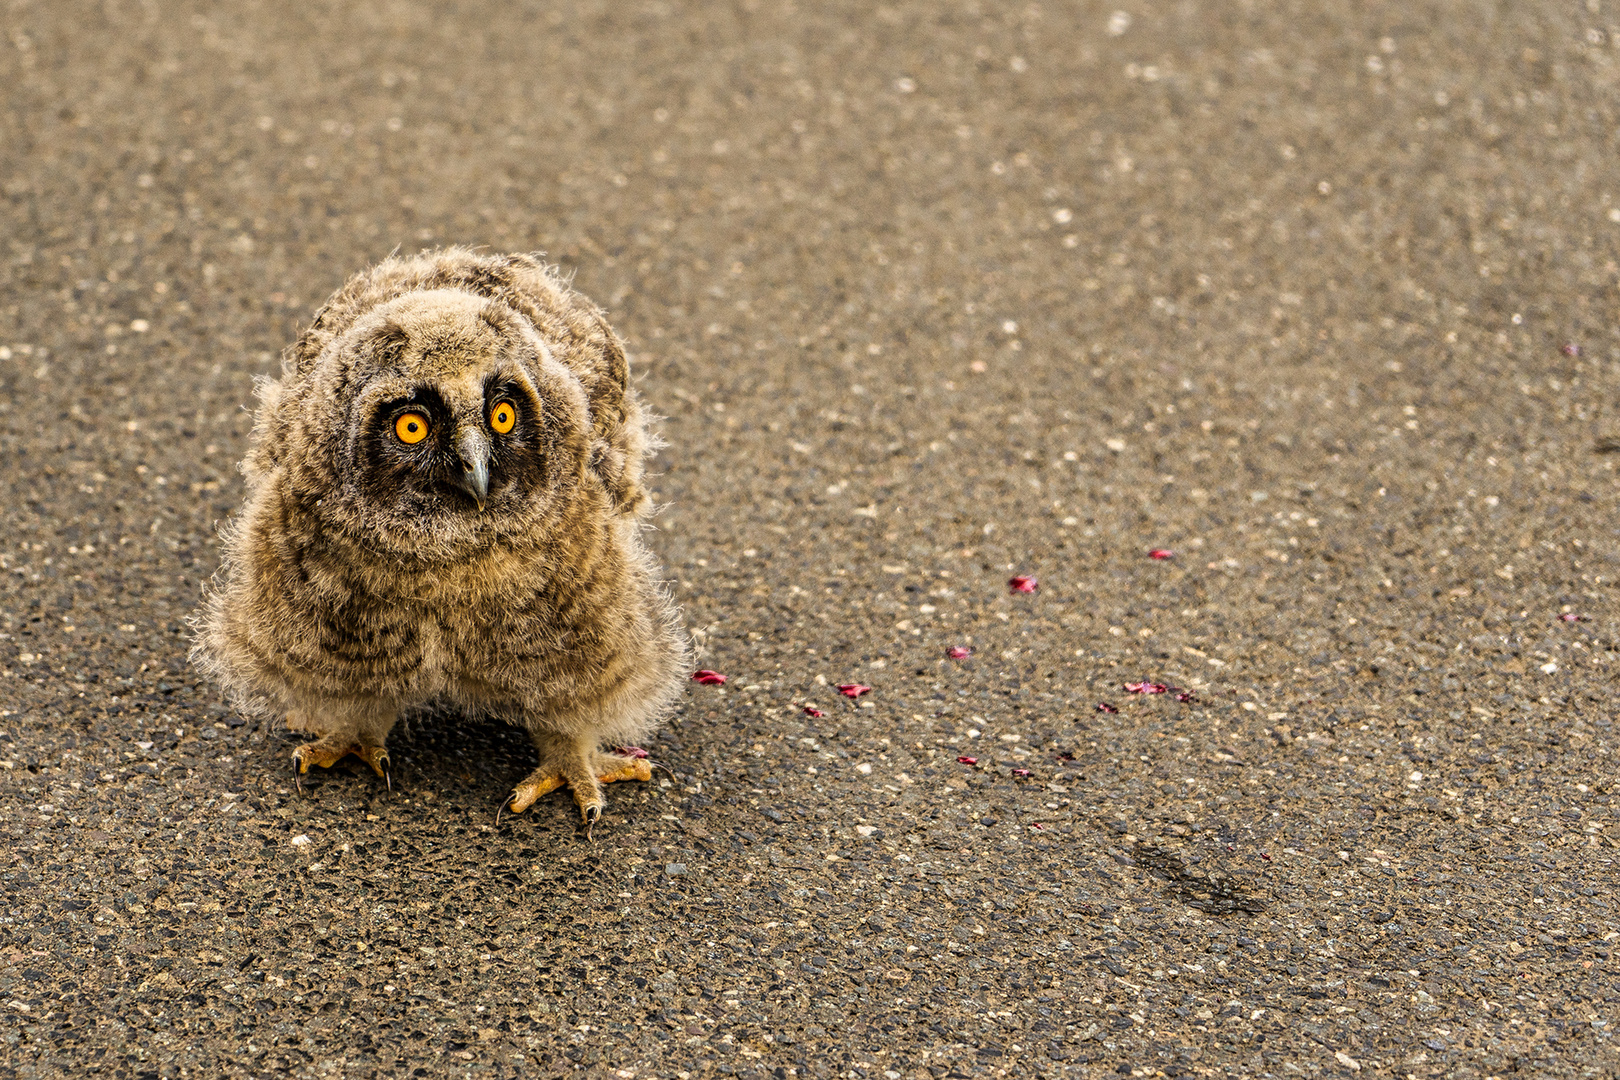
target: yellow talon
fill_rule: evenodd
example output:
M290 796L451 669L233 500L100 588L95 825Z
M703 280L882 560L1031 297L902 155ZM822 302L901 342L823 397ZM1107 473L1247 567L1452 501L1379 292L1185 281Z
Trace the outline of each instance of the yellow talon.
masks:
M570 779L563 770L553 771L537 770L516 787L497 812L497 825L503 813L522 813L543 796L563 786L570 787L583 818L588 837L592 826L599 820L605 804L598 785L622 781L647 781L651 779L651 764L646 758L631 758L608 754L595 754L590 764L594 768L578 780Z
M298 746L291 755L298 775L307 774L311 766L330 768L350 754L358 756L374 769L379 777L391 782L387 769L390 757L383 746L364 746L349 739L330 736L325 736L313 742Z

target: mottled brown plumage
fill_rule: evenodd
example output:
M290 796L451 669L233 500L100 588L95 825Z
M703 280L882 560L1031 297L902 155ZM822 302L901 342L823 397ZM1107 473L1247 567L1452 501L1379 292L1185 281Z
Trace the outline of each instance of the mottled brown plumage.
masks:
M599 310L529 256L484 256L454 249L381 263L349 280L284 357L281 381L265 381L249 456L247 504L226 532L226 555L201 615L195 657L244 708L283 717L291 728L318 736L294 754L300 772L356 752L384 774L386 736L401 712L436 702L527 727L541 753L541 766L515 792L510 806L520 811L546 791L568 784L589 824L603 806L599 780L647 778L646 763L600 752L602 747L638 742L658 723L677 690L686 657L685 641L639 535L648 501L641 479L649 442L646 417L629 382L624 350Z

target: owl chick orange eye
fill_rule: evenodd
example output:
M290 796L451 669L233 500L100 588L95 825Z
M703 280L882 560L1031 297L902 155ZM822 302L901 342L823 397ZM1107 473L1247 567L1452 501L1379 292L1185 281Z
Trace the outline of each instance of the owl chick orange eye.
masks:
M395 423L395 432L400 441L409 445L413 445L425 439L429 430L429 426L426 416L416 412L408 412L399 416Z
M492 429L499 434L505 434L511 431L515 425L516 419L515 407L511 403L503 402L498 404L491 410L489 419Z

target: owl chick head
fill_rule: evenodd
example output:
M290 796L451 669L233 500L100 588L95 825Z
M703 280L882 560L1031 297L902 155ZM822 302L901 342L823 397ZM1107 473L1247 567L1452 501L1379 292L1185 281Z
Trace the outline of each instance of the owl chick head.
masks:
M454 556L502 534L531 536L577 494L590 459L592 416L580 379L555 356L530 319L499 300L454 287L411 291L373 308L326 344L305 374L271 412L272 422L287 426L286 448L297 448L295 470L319 496L323 516L340 518L346 530L383 549Z

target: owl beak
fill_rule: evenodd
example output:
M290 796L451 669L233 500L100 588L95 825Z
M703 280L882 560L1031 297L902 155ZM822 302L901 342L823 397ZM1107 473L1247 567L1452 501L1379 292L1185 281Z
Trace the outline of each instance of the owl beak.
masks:
M454 482L475 500L480 511L484 509L488 493L490 448L487 438L478 430L463 430L457 441L460 470Z

